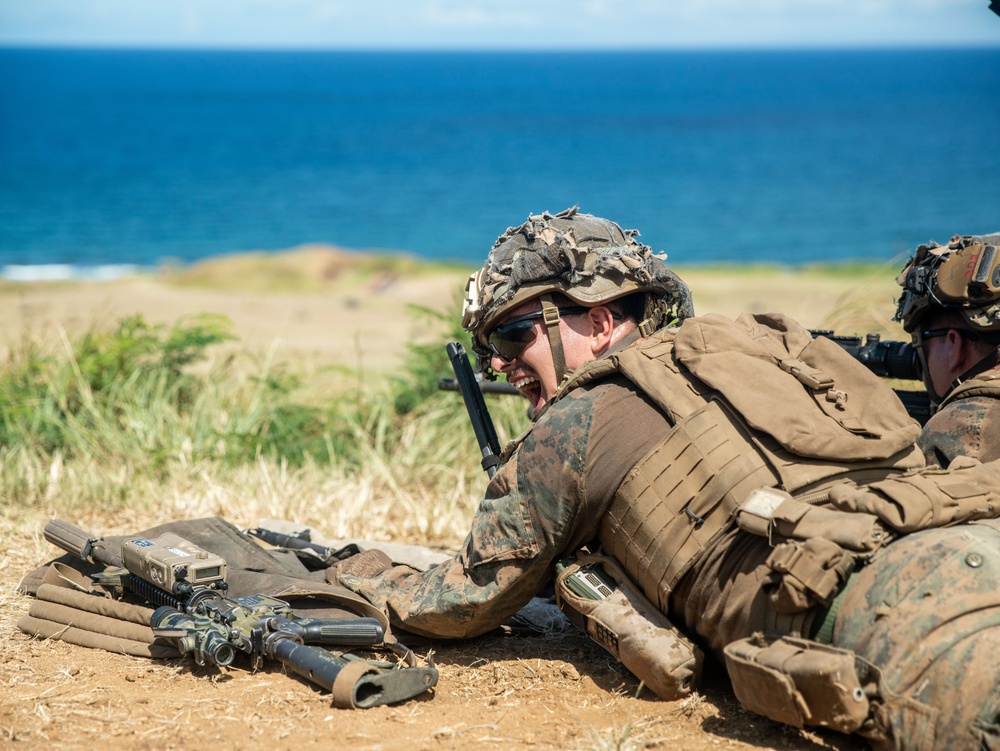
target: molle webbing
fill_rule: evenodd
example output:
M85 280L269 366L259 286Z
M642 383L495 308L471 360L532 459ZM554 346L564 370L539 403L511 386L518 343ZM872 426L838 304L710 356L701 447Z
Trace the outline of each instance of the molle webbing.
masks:
M762 457L751 449L754 444L738 421L732 420L718 402L711 402L680 422L628 475L620 487L602 523L600 539L605 551L620 561L633 580L641 584L647 597L666 613L670 591L697 555L718 534L727 528L741 501L757 488L776 485L777 478Z

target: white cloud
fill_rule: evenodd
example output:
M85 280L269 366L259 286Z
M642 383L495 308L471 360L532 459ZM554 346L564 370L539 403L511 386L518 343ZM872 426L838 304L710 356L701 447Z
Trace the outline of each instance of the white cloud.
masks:
M987 0L367 0L145 0L0 0L0 44L46 43L295 47L542 47L717 46L968 43L1000 44L1000 18L989 11Z

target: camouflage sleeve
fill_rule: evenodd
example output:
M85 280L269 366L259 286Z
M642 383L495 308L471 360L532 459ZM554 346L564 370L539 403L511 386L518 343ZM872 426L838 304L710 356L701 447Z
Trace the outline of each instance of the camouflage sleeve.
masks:
M372 579L343 576L338 581L386 611L394 624L417 634L440 638L465 638L491 631L526 604L552 576L555 560L595 537L600 519L625 473L650 441L655 442L658 430L627 430L616 416L623 415L622 400L631 404L628 425L664 425L664 418L627 388L603 384L556 403L539 420L516 451L492 479L472 521L471 530L457 556L422 573L406 567L395 567ZM610 469L607 465L611 456L628 457Z
M987 462L1000 458L1000 399L988 397L973 397L956 400L948 404L934 415L923 428L917 442L928 464L946 467L956 456L967 456Z
M409 631L432 637L465 638L492 630L527 603L545 583L579 503L579 479L585 459L590 417L586 410L549 409L491 481L473 519L471 529L458 556L422 573L398 566L371 580L341 577L341 583L387 611L391 622ZM571 432L562 429L566 421L575 422L577 430Z

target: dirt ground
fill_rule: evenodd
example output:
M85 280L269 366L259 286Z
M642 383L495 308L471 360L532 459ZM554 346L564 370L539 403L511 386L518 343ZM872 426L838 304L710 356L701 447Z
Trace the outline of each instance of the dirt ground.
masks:
M22 548L9 552L0 569L4 590L0 629L0 749L189 749L194 745L251 750L331 748L463 751L470 749L618 749L680 749L702 751L719 749L860 750L865 744L839 734L798 731L742 711L716 667L708 669L702 690L684 701L664 702L639 689L637 681L599 647L577 632L557 638L493 635L458 644L435 645L433 657L439 669L439 682L433 692L399 705L352 711L332 708L330 695L275 665L253 674L241 656L227 669L196 666L191 660L147 660L27 636L16 630L15 621L28 608L28 598L9 594L14 580L27 563ZM427 644L414 645L424 655Z
M0 746L18 749L70 749L99 747L110 749L190 749L194 744L255 750L325 747L368 749L630 749L655 748L700 751L711 749L864 749L851 739L796 731L743 712L723 688L710 687L686 701L667 703L630 696L637 686L582 637L572 636L555 642L528 638L485 638L471 644L439 650L440 683L433 694L396 706L353 711L332 709L329 696L273 668L255 674L234 668L221 673L177 661L153 662L16 635L2 656L3 696L0 700Z
M13 590L24 573L57 554L40 536L43 518L7 520L0 527L0 749L172 749L240 747L246 751L320 747L363 749L682 749L689 751L724 749L864 749L865 743L835 734L797 731L744 712L734 700L718 667L709 666L701 692L681 702L663 702L638 689L637 682L600 648L576 633L558 638L492 635L462 644L436 645L434 654L441 676L433 693L397 706L353 711L332 709L330 695L273 665L254 675L239 659L230 669L201 668L184 660L153 661L32 638L18 631L15 624L30 602ZM408 302L442 308L454 299L464 280L448 274L405 280L373 280L370 287L289 294L180 288L153 278L82 284L36 284L0 289L0 332L3 345L13 346L25 328L74 330L110 317L141 311L151 321L170 323L185 314L212 312L229 315L243 341L353 366L392 367L403 342L421 332L405 315ZM842 303L850 280L809 279L778 272L748 284L709 274L691 279L699 312L784 309L811 326L823 324ZM879 290L878 299L891 297L891 275ZM155 520L135 519L136 530Z

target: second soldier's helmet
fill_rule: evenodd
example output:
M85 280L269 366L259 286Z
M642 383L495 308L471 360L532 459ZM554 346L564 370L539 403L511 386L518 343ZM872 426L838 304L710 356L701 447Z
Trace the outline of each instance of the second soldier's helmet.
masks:
M929 313L946 310L957 310L973 331L1000 332L1000 233L979 236L954 236L948 245L920 245L897 279L902 289L894 319L902 322L907 332L913 333L918 331Z
M469 278L461 325L472 334L473 346L484 372L489 376L488 336L493 327L510 311L529 300L553 293L561 294L580 305L591 307L637 293L646 293L642 330L647 333L694 314L690 292L684 282L664 264L663 257L635 239L638 234L636 230L624 230L614 222L579 212L575 207L553 214L531 215L524 224L508 229L495 243L483 267Z

